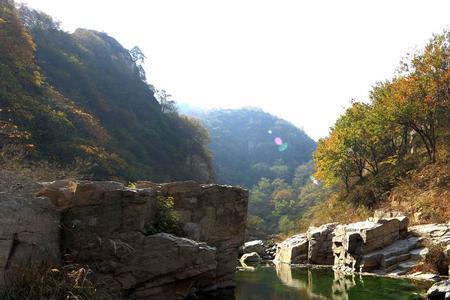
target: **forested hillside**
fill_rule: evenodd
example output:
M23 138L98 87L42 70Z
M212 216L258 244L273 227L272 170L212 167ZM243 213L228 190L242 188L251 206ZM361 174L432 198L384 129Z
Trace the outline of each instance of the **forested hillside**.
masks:
M349 221L353 218L361 218L372 210L378 208L398 209L409 214L413 222L448 222L450 210L448 205L450 198L450 32L445 32L433 37L424 48L403 60L397 73L392 79L375 84L370 94L370 100L366 102L355 101L336 122L328 137L319 141L317 150L314 155L316 170L315 176L327 185L336 187L338 191L324 204L313 209L310 221L323 223L332 220L345 220Z
M239 185L249 188L255 184L263 177L270 179L280 178L289 181L293 178L296 168L312 159L312 154L315 149L316 144L306 133L288 122L258 109L250 108L243 109L215 110L205 113L201 113L197 115L208 131L211 139L209 144L213 157L213 165L216 181L220 183Z
M179 110L193 115L199 118L210 134L210 148L212 153L214 174L217 182L222 183L243 186L250 189L249 211L250 215L248 219L250 234L263 235L282 232L286 233L295 229L295 223L309 207L322 201L330 191L313 180L314 166L311 160L316 144L305 132L286 121L256 108L233 109L206 111L197 111L184 104Z
M48 15L23 7L17 10L12 1L0 0L0 7L0 79L0 125L1 144L4 152L13 145L19 145L26 148L28 158L54 161L64 164L70 164L78 157L90 161L92 168L88 172L99 178L119 178L124 180L147 179L158 181L192 179L208 181L211 175L209 154L207 150L207 132L198 122L190 118L179 116L175 111L165 109L155 98L153 88L147 82L141 64L145 57L138 48L127 50L114 39L106 34L90 30L80 29L71 34L63 31Z

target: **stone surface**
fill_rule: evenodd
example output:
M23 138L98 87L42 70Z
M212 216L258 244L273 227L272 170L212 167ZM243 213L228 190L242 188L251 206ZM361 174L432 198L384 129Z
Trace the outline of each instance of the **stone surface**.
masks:
M413 233L419 236L426 238L436 244L439 244L445 246L450 244L450 224L427 224L423 225L418 225L409 227L409 230Z
M410 251L411 255L412 258L417 259L425 259L426 255L429 253L429 249L427 248L418 248Z
M239 246L243 244L246 220L248 192L242 189L224 186L184 182L164 184L139 183L137 189L130 189L117 182L61 181L46 184L40 195L48 197L61 213L62 237L61 248L64 252L65 263L80 263L90 265L98 282L104 282L110 291L118 295L135 299L182 299L193 291L208 291L233 286ZM146 225L153 221L157 196L172 197L174 201L174 212L178 214L182 225L188 239L165 234L146 235Z
M400 221L399 226L399 233L400 237L406 237L406 236L408 232L409 219L405 216L403 212L397 211L396 211L375 210L373 218L368 219L378 223L381 220L389 220L396 219Z
M418 280L432 281L436 282L440 280L440 276L436 274L430 273L420 272L417 272L410 274L408 277Z
M138 182L136 187L140 188L152 186L157 190L160 195L174 198L174 209L180 216L181 223L185 224L189 223L196 224L198 229L193 236L187 233L188 238L204 242L211 246L217 248L217 260L218 264L216 277L217 279L216 285L220 288L235 287L234 275L237 261L239 254L239 247L245 242L245 231L247 220L248 191L242 189L229 186L206 184L201 184L191 181L186 182L170 183L157 185L147 182Z
M116 246L110 245L109 252L110 257L115 257L116 264L112 279L119 284L117 288L121 290L132 291L132 295L137 299L184 299L195 289L207 287L215 273L217 265L215 248L210 247L205 244L167 234L163 233L149 236L137 235L121 241L132 247L138 245L134 250L130 249L116 250ZM95 260L102 260L101 256Z
M427 292L427 298L430 300L444 300L450 299L450 280L444 280L446 281L441 281L434 284Z
M319 227L310 227L307 232L307 236L309 244L308 255L308 263L312 264L325 265L333 265L334 261L333 251L332 246L332 239L334 236L334 230L338 224L336 223L329 223L331 224L326 224Z
M372 218L366 221L337 226L334 232L333 242L334 262L334 269L346 272L365 271L381 268L387 271L391 271L395 269L395 264L400 261L393 257L394 253L403 254L414 248L410 248L409 241L416 246L415 240L407 240L402 244L394 244L400 237L405 235L406 227L408 223L406 218L402 216L400 217L391 217L383 219L377 218ZM402 261L410 258L408 257L401 257ZM375 251L386 247L385 251Z
M277 248L275 257L274 262L279 263L296 264L307 263L308 257L308 245L309 245L307 237L305 234L300 234L291 237L282 242L277 244Z
M35 194L41 187L40 185L14 174L10 174L5 171L0 171L0 285L4 280L4 276L15 268L25 268L31 265L39 265L44 263L51 265L59 264L60 260L60 249L59 244L60 234L60 216L48 199L41 197L36 197ZM14 175L14 183L8 183L7 179Z
M249 241L245 243L244 244L239 250L240 251L240 255L245 255L243 254L254 252L258 253L261 257L265 255L265 249L264 242L261 240L256 240L252 241Z
M259 263L263 260L257 252L252 252L250 253L245 253L240 259L240 261L242 265L246 265L254 263Z
M411 259L411 255L410 251L418 246L420 240L416 237L411 237L407 239L398 240L390 245L383 248L367 254L361 256L359 264L360 268L364 271L370 271L376 269L380 269L385 272L389 272L395 268L403 269L398 265L403 262Z

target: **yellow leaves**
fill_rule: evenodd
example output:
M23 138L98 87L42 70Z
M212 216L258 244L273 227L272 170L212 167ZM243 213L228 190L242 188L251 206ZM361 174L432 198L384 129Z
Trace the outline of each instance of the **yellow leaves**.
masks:
M273 198L274 201L279 201L291 199L293 197L292 192L291 190L287 189L283 189L276 192Z
M94 155L96 151L96 147L95 147L88 145L80 145L79 148L85 153L89 155Z

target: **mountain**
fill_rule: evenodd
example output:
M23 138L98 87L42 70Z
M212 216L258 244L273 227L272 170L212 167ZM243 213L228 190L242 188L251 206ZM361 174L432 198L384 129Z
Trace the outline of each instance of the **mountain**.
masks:
M115 177L126 180L147 179L157 181L194 179L207 182L210 178L210 158L207 148L207 133L196 120L163 109L156 99L152 87L147 83L140 63L144 58L143 54L136 56L136 51L129 51L113 38L104 33L85 29L78 29L71 34L64 31L46 14L29 9L25 5L16 10L12 1L0 0L0 36L2 42L0 46L0 105L0 145L25 145L33 157L68 164L78 157L92 161L94 177L107 178Z
M226 184L239 185L249 188L256 184L260 178L264 177L270 179L280 178L289 181L293 178L295 170L298 166L306 163L312 159L312 154L317 144L305 132L286 121L256 108L245 108L243 109L222 109L196 114L208 131L210 136L210 142L209 146L212 153L214 174L217 182Z
M282 232L286 234L295 230L299 219L312 206L322 202L328 195L330 191L317 183L312 176L314 169L312 161L312 155L317 145L305 132L286 121L256 108L230 109L222 109L206 111L186 105L181 105L179 111L197 117L207 129L210 137L209 145L212 155L213 169L216 183L244 186L250 190L248 225L248 232L251 236L263 238L268 235Z

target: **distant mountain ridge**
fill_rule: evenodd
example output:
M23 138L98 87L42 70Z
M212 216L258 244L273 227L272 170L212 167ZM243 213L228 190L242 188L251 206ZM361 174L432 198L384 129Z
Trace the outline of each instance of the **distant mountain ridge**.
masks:
M297 167L311 160L316 144L306 133L289 122L265 112L257 108L244 108L242 109L220 109L203 112L195 112L195 116L199 118L210 134L210 142L209 146L212 153L213 167L216 181L220 183L239 185L249 188L256 184L262 176L270 179L281 178L290 181Z

